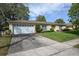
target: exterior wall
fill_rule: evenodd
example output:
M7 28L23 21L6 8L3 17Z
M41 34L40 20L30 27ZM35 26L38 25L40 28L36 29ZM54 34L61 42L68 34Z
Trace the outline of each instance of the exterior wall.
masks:
M73 27L74 30L76 28L74 24Z
M73 30L73 27L68 27L68 29Z
M11 34L13 34L13 25L11 24L9 24L9 29L11 30Z
M33 25L34 29L34 33L36 33L35 25Z
M55 32L60 31L61 31L61 30L60 26L55 26L54 31L57 31Z
M62 26L61 29L65 29L66 27L67 26Z
M72 30L73 30L73 27L71 26L66 27L68 26L62 26L61 29L67 29L65 28Z
M13 24L9 24L9 28L11 30L11 34L15 34L15 29L20 29L23 32L22 34L28 34L28 33L36 33L35 27L36 25L34 25L32 24L32 26L29 26L30 24L28 24L23 26L20 24L22 26L18 27L17 25L14 26ZM45 25L45 26L40 25L41 28L43 28L43 31L50 31L51 28L52 28L52 25ZM58 32L57 31L61 31L61 29L65 29L66 28L66 26L63 26L62 27L57 25L57 26L54 26L54 31ZM68 27L68 29L71 29L72 31L73 27ZM19 32L21 32L18 30ZM24 31L26 31L25 33ZM31 31L31 32L28 31ZM26 27L28 27L26 28ZM28 29L28 28L30 28ZM45 28L47 28L45 29ZM29 29L30 29L30 30ZM17 32L17 31L16 31Z
M46 28L47 32L48 31L53 27L51 25L47 25Z

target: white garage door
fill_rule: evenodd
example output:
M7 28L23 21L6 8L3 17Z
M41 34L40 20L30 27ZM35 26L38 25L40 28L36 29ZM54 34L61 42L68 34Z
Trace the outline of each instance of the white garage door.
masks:
M35 33L35 29L34 26L14 26L14 34L24 34Z

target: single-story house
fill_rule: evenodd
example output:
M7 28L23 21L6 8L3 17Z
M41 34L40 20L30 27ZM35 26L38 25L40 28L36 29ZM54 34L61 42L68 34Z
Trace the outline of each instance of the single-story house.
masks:
M25 34L36 33L35 28L35 26L39 24L43 30L44 31L50 31L51 27L52 29L53 27L54 31L61 31L61 27L66 26L66 24L58 24L51 22L44 22L34 21L20 20L14 20L12 21L13 20L9 21L9 28L11 31L11 33L16 35L17 34Z

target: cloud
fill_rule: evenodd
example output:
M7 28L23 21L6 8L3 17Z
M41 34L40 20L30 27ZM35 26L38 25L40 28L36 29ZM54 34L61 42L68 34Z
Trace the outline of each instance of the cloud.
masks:
M71 4L63 3L29 3L28 6L29 6L30 14L29 14L31 19L35 19L37 17L35 16L42 15L50 14L55 15L56 14L57 16L58 13L67 12L68 9ZM58 16L60 16L59 14Z

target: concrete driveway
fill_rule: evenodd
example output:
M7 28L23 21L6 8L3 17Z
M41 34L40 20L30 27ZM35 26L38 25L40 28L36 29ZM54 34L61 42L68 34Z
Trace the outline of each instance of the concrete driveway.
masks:
M49 39L43 37L33 34L28 34L30 35L21 36L17 36L12 38L11 42L11 46L10 46L8 54L11 54L17 52L25 51L37 48L45 46L47 46L57 43L56 41L53 41Z
M11 45L9 49L8 55L11 56L79 56L79 49L72 47L75 45L79 43L79 39L76 39L61 43L59 42L53 41L55 40L48 39L48 38L37 35L32 34L32 35L21 36L17 37L13 37L11 43Z

